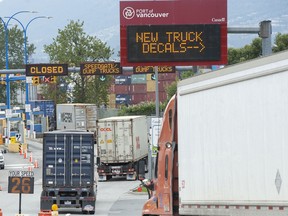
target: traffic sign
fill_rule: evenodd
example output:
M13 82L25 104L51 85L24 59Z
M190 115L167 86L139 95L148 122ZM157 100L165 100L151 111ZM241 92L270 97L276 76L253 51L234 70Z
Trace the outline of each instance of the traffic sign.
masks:
M106 76L104 75L102 75L99 77L100 81L105 81L106 80Z
M120 40L121 66L155 66L206 65L222 65L227 63L227 0L174 0L134 1L120 0Z
M122 69L120 65L120 63L112 62L87 62L85 63L81 63L80 66L80 75L86 75L84 76L95 75L117 75L122 74Z

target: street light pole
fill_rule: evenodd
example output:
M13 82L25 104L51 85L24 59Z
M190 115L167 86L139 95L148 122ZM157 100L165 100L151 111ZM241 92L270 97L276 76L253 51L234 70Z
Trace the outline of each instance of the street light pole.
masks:
M4 26L5 40L5 67L8 71L9 67L9 61L8 38L8 26L11 19L17 15L23 13L35 13L30 11L26 11L22 10L24 11L19 11L15 13L9 18L7 22L4 21L2 17L0 17L0 19L2 22ZM6 105L7 109L10 109L10 81L9 74L6 74ZM6 136L9 140L10 136L10 122L8 117L7 120L7 127Z
M0 18L4 26L5 36L5 55L6 69L9 69L9 57L8 52L9 54L8 45L8 26L11 19L18 14L23 13L34 13L30 11L20 11L15 13L10 17L6 23L0 16ZM7 74L6 77L6 103L7 109L10 109L10 83L9 74Z
M32 21L34 21L34 20L43 18L48 19L52 18L53 17L43 16L39 16L32 18L26 25L25 27L22 23L23 22L21 22L17 19L13 17L4 17L7 18L11 18L16 21L20 24L23 30L24 38L24 61L25 65L28 64L28 60L27 43L27 32L28 28ZM25 104L28 104L29 100L29 82L28 84L26 79L26 100Z

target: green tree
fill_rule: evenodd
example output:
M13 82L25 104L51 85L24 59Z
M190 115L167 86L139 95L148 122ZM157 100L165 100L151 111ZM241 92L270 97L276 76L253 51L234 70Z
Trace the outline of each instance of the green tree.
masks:
M230 65L241 62L256 58L262 55L262 42L260 38L255 38L250 45L247 45L242 48L229 48L228 51L228 65ZM274 43L272 50L274 53L288 49L288 34L284 34L278 33L275 38Z
M277 52L282 51L288 49L288 34L284 34L278 33L275 38L275 42L273 48L273 52Z
M83 29L84 22L76 21L72 21L62 30L58 30L58 36L54 39L52 44L44 46L44 51L49 55L51 63L68 63L70 67L79 67L81 62L94 61L107 61L113 53L113 50L105 43L96 37L87 35ZM84 103L92 102L99 105L108 101L108 89L110 85L111 78L107 78L105 82L100 81L98 77L84 76L80 76L79 73L69 73L68 77L62 78L61 81L58 77L56 85L44 85L42 88L45 99L50 99L55 100L56 103L75 102ZM67 94L68 89L72 89L71 94ZM66 85L66 89L62 87ZM55 92L52 95L51 92Z
M245 45L244 47L240 48L228 48L228 65L230 65L245 61L261 56L262 52L262 43L260 38L255 38L250 45Z
M17 26L13 26L7 30L8 32L8 45L9 69L22 69L25 67L24 62L24 42L23 31L18 28ZM5 39L5 30L2 22L0 22L0 68L2 69L6 68L6 60ZM16 99L17 97L17 89L25 90L25 81L19 81L15 82L10 82L10 93L11 91L10 100L12 105L17 103ZM6 103L6 84L0 84L0 103ZM27 53L28 57L32 55L36 48L33 44L29 44L28 36L27 38Z

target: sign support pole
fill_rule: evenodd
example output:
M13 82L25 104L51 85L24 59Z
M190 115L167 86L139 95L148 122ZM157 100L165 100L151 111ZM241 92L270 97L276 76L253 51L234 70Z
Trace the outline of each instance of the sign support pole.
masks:
M20 191L19 196L19 214L21 214L21 205L22 197L22 193ZM22 182L22 181L21 180L21 182ZM21 187L22 187L22 186L21 185Z
M158 66L156 66L154 67L155 75L155 86L156 84L155 93L155 107L156 117L159 118L159 95L158 80Z

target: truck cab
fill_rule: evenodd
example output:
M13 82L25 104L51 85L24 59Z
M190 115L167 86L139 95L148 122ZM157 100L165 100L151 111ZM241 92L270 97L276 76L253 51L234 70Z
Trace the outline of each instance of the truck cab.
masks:
M178 215L178 208L179 204L178 195L178 172L177 133L177 125L176 102L176 96L173 96L169 102L165 110L163 117L163 121L161 130L158 142L158 152L156 160L155 171L155 177L150 183L152 184L147 187L153 190L150 198L144 205L142 212L142 216L155 215Z

